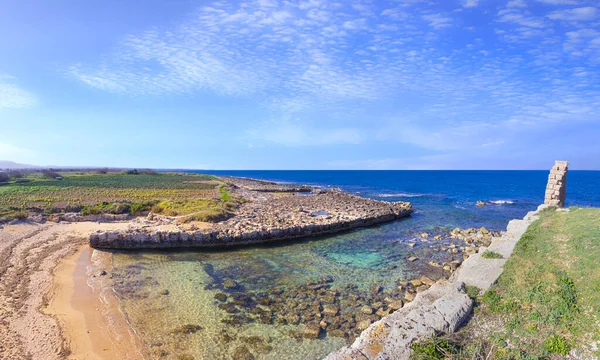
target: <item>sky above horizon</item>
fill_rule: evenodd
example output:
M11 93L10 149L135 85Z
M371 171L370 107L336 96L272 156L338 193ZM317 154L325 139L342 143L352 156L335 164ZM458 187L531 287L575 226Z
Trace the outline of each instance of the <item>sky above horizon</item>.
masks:
M569 160L573 169L600 169L600 3L596 0L392 0L388 1L262 0L248 2L179 0L134 2L111 0L68 1L4 0L0 6L0 144L0 159L36 165L62 165L206 169L548 169L555 159Z

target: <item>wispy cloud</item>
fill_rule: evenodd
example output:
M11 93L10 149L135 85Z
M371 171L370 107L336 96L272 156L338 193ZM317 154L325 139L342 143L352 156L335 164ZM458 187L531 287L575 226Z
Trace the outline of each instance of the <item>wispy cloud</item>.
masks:
M587 7L582 7L551 12L547 17L554 20L579 21L590 21L596 19L598 15L598 9L594 7L589 6Z
M31 93L21 88L16 84L16 80L14 77L7 75L0 75L0 109L5 108L23 108L31 106L36 103L36 97Z
M237 5L226 2L213 2L202 7L173 28L154 28L124 37L115 51L96 64L74 64L68 70L69 75L95 88L129 96L210 93L225 96L257 99L270 114L262 123L248 124L248 142L254 144L267 143L290 146L317 146L366 143L380 140L401 142L439 152L455 151L472 146L490 149L504 146L520 131L536 131L567 122L596 121L600 107L599 69L600 35L596 18L599 7L588 1L562 0L506 0L500 8L495 1L458 0L454 3L471 9L446 12L434 10L427 1L411 0L382 2L358 1L351 5L320 0L300 1L261 0ZM474 16L487 20L485 33L475 25L464 29L465 16Z

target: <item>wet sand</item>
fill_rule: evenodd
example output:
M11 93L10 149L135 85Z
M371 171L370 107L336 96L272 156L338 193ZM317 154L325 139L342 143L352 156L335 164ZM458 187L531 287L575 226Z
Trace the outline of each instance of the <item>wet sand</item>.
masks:
M104 268L109 266L109 257L105 255L98 265L92 262L92 249L87 246L82 246L77 252L70 256L61 260L54 272L54 286L50 297L50 302L43 312L57 319L70 352L68 359L140 359L144 358L140 353L141 345L136 335L126 321L125 316L120 312L118 300L107 286L107 282L100 279L98 266ZM94 281L95 287L90 286L89 281Z
M82 314L67 307L72 305L76 308L87 303L87 299L94 298L89 294L79 294L79 291L88 291L83 277L84 272L74 278L72 269L77 272L77 258L72 258L87 242L90 234L98 229L113 230L126 229L129 223L64 223L28 224L6 225L0 232L0 359L53 359L76 358L68 354L90 351L99 355L107 345L101 341L94 343L81 337L81 333L87 334L87 327L91 322ZM52 315L43 312L56 296L56 304L68 306ZM95 317L97 307L93 305L88 308ZM62 259L68 259L63 266L55 269ZM68 321L59 320L63 314ZM54 274L61 274L55 280ZM78 301L72 302L73 297Z

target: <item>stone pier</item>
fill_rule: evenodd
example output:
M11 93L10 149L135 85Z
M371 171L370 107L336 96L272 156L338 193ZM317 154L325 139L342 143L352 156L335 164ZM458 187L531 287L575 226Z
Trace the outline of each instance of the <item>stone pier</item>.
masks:
M546 190L544 204L552 206L564 207L566 196L566 179L568 171L568 161L556 161L550 172Z

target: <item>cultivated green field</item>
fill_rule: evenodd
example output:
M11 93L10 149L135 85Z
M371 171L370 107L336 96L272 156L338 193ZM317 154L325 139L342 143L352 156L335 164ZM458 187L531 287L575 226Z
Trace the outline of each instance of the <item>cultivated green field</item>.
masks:
M542 212L540 219L532 224L517 244L513 254L507 262L497 284L484 294L477 296L474 315L467 326L454 335L415 345L415 359L562 359L571 351L577 352L580 358L596 358L600 356L600 233L600 209L590 208L571 208L569 212L560 212L550 209Z
M128 213L137 214L154 208L155 212L173 216L192 214L207 210L210 217L219 218L223 211L230 211L235 204L231 204L232 198L217 178L207 175L172 173L138 174L114 173L106 174L78 173L60 173L62 179L47 178L38 172L18 178L12 178L5 184L0 183L0 220L24 217L31 212L49 214L73 211L82 211L82 214L113 213Z

